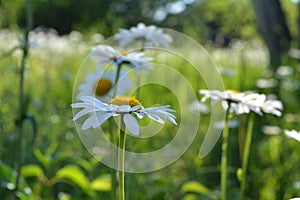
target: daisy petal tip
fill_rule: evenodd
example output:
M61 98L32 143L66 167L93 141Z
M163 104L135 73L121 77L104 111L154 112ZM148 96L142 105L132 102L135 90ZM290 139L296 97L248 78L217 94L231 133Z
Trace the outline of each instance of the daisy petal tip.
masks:
M138 130L134 132L130 132L134 135L137 136L139 136L139 130Z

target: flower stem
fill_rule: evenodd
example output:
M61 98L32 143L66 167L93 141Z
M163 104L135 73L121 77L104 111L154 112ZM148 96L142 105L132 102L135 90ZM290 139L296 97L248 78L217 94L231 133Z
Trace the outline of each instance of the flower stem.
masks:
M117 193L116 195L117 181L116 172L114 168L112 168L110 169L111 185L111 200L116 200L116 199ZM116 140L115 136L114 125L112 119L109 120L110 127L110 131L111 143L112 143L111 145L111 149L116 143L115 139ZM114 159L114 160L118 158L117 157L115 158Z
M111 169L110 175L111 177L111 200L116 200L116 194L117 180L116 173L114 169ZM114 146L115 143L116 145L116 139L114 133L114 128L113 123L110 119L110 125L111 135L110 133L111 140ZM114 83L114 85L115 87L117 83L120 76L121 69L122 65L120 63L117 67L117 71ZM116 90L114 90L113 95L114 97L116 94Z
M254 115L253 111L250 115L249 123L247 127L247 132L244 150L243 154L242 167L242 173L241 186L240 195L240 199L243 199L244 197L246 182L246 176L248 164L250 148L251 144L253 131L254 123Z
M125 145L125 141L126 137L125 132L125 125L123 120L123 116L121 114L121 125L120 130L119 147L119 151L118 155L119 155L118 161L119 169L119 200L125 200L125 195L124 178L124 169Z
M229 126L229 114L230 104L226 114L225 125L224 127L222 136L223 136L222 146L222 150L221 167L221 194L222 200L226 200L227 179L227 154L228 144Z
M19 82L19 110L17 122L17 126L19 131L19 136L17 150L17 157L16 170L17 174L16 181L16 191L20 189L20 184L21 174L20 174L23 162L23 158L24 134L25 133L24 128L24 121L26 117L25 103L24 86L24 77L25 67L29 51L29 33L32 28L32 2L31 0L27 0L26 16L27 18L27 27L24 36L24 43L22 44L22 48L23 54L20 67L19 76L20 77Z
M118 64L117 69L116 77L115 78L114 87L115 87L119 79L122 66L122 64ZM116 88L113 93L113 96L117 95L115 94L116 92Z
M136 84L137 88L136 93L136 98L139 99L140 99L140 87L139 87L141 83L141 77L140 79L141 73L140 75L141 71L140 71L137 77L137 80ZM141 42L141 52L144 52L145 50L145 42L143 39Z
M138 75L137 78L137 83L136 83L138 88L137 89L136 94L136 98L139 99L140 99L140 88L139 87L141 82L140 77L140 75Z

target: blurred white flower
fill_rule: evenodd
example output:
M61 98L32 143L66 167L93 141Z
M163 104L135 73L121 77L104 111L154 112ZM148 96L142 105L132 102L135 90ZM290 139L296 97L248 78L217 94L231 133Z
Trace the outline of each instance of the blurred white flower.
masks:
M107 64L111 64L117 66L123 62L124 56L125 54L126 56L127 52L120 51L110 46L106 45L97 45L99 46L92 47L90 56L98 59L98 63L101 65Z
M297 49L293 48L289 50L288 53L289 56L296 59L300 59L300 49Z
M292 75L294 70L293 69L291 66L282 66L278 67L276 71L276 75L278 78L282 78L287 76L291 76Z
M92 48L91 57L98 59L98 63L101 65L107 64L111 64L115 66L118 66L123 64L128 66L132 68L140 68L147 71L147 70L151 69L151 67L150 62L154 59L151 57L145 57L145 54L142 52L131 52L129 53L124 51L118 50L110 46L106 45L99 45L97 46Z
M295 130L284 130L284 132L286 135L286 136L294 139L300 142L300 132L299 132Z
M221 101L224 109L228 109L230 103L230 112L234 112L238 115L241 114L248 113L252 111L260 115L263 115L263 113L267 113L272 114L277 116L281 116L281 111L283 108L282 102L278 100L267 100L266 95L250 92L244 92L238 93L237 91L231 90L220 91L218 90L200 90L199 92L205 96L201 100L203 103L206 99L211 98L213 104Z
M131 44L136 41L139 41L143 43L144 47L160 46L161 45L166 47L173 40L171 36L163 32L163 30L153 25L147 26L144 25L146 24L140 23L135 27L131 27L129 30L125 29L120 29L119 32L114 37L118 42L119 40L119 45L123 48Z
M146 108L143 107L140 102L133 97L121 96L117 96L111 100L110 100L108 104L102 102L91 96L83 96L79 99L83 102L71 104L71 108L83 108L73 118L74 121L80 118L85 115L90 114L90 115L85 121L82 126L82 129L85 130L89 128L95 128L99 126L111 117L121 115L123 116L124 123L126 127L132 134L137 135L139 134L139 126L136 118L131 115L134 114L140 119L144 117L148 117L164 125L164 119L169 121L177 126L175 119L176 117L169 112L176 112L169 107L171 106L162 106Z
M66 56L74 55L81 56L85 55L89 48L86 42L83 41L81 33L76 31L72 31L69 35L60 36L56 30L39 27L29 32L29 43L30 51L32 56L40 58L46 61L45 64L51 66L55 66L64 60ZM49 59L50 56L56 59ZM43 71L43 68L38 70ZM23 38L20 42L22 42Z
M96 33L91 36L91 41L96 44L102 42L100 41L104 40L104 36L103 35L99 33Z
M133 87L133 84L131 80L126 76L127 70L123 69L121 69L119 78L117 86L115 88L116 70L112 70L112 69L104 71L99 68L97 68L95 73L89 73L86 77L85 82L79 85L79 94L77 95L77 99L80 99L81 96L95 96L95 97L103 102L107 102L112 98L114 91L115 90L116 90L116 94L121 94L125 93L126 90Z
M269 79L258 79L256 82L256 86L259 88L265 89L268 88L273 88L277 86L278 82L276 79L272 79L273 78Z
M199 93L204 95L201 100L203 102L210 98L212 99L212 104L217 104L215 103L222 102L223 109L228 109L229 103L230 105L230 112L234 112L239 115L240 114L249 113L251 109L252 110L256 112L257 112L255 107L248 103L258 98L260 94L254 93L249 93L251 92L245 93L238 93L237 91L231 90L220 91L218 90L200 90Z
M152 65L149 63L154 59L150 57L144 57L145 54L142 52L130 52L132 53L128 53L128 55L124 56L124 58L123 63L127 65L132 68L134 68L138 75L139 75L141 70L148 72L152 69Z
M284 120L289 123L298 123L300 120L300 115L298 114L290 113L286 113L284 116Z
M264 125L262 128L262 132L267 135L277 135L281 133L281 129L277 126Z
M295 183L293 185L295 189L300 189L300 181L295 181L297 182L293 182ZM300 198L298 199L300 200Z

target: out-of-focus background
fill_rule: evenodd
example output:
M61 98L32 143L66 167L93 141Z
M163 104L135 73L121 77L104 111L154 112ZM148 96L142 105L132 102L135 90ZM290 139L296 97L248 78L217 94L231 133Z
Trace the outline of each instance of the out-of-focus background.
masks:
M250 153L249 174L246 192L248 199L288 199L300 195L300 142L283 134L283 129L300 129L300 76L299 71L300 47L300 2L296 0L125 0L27 0L0 0L0 101L0 199L14 199L16 195L22 199L110 199L110 169L92 157L84 147L75 130L70 107L72 100L73 83L78 69L92 47L117 33L120 28L128 29L140 23L171 29L184 33L203 45L222 73L225 87L241 91L250 90L266 94L281 100L285 106L281 118L273 116L256 117L254 137ZM186 200L203 199L217 199L221 196L219 186L221 141L208 156L202 159L198 158L198 151L202 140L210 118L209 114L203 114L198 136L184 155L173 164L159 171L142 174L126 174L126 189L127 199L182 199ZM247 116L239 116L233 124L229 138L229 183L228 196L232 199L238 199L239 189L239 181L236 173L241 164L241 154L246 128ZM136 149L151 150L153 144L143 142L135 144ZM20 91L20 72L23 68L24 77L23 91ZM198 83L196 78L191 78L195 90L205 86ZM166 134L158 139L167 143L174 136ZM28 30L29 47L25 53L23 46ZM24 97L20 109L20 94ZM15 190L18 180L20 185L19 191ZM20 123L22 127L23 136L20 136ZM24 138L19 150L20 137ZM23 167L18 169L20 159ZM24 53L27 58L23 64ZM16 174L19 169L21 177Z

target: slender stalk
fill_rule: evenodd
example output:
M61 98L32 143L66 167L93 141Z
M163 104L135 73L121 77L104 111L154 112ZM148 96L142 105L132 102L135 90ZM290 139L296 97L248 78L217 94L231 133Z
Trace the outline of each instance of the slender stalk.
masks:
M111 180L111 200L116 200L116 194L117 182L116 171L113 169L112 168L110 172ZM112 119L110 121L110 134L111 140L114 146L115 143L116 145L116 138L114 132L114 127ZM114 86L116 85L120 76L121 69L122 65L120 63L117 67L117 71L115 79ZM114 96L115 96L116 90L114 90L113 95Z
M229 127L229 114L230 104L229 106L226 114L225 125L223 130L222 139L223 137L222 146L222 150L221 167L221 198L222 200L226 200L227 181L227 153L228 145Z
M140 79L140 75L138 75L137 78L137 83L136 83L138 88L137 89L136 94L136 98L139 99L140 99L140 88L139 88L141 80Z
M114 87L117 83L119 79L122 66L122 64L119 64L117 67L117 71L115 80L114 85ZM115 95L116 89L115 91L114 89L114 97Z
M117 185L117 181L116 172L114 168L112 168L110 169L111 183L111 200L116 200L117 196L116 192L118 191L116 191ZM110 135L112 144L110 145L114 146L116 143L115 139L116 140L115 136L114 132L115 134L114 128L113 119L111 119L109 120L110 128L110 133L111 133ZM118 158L113 158L116 159ZM112 146L111 148L113 148Z
M26 117L25 103L24 90L24 76L25 68L29 50L29 33L32 28L32 2L31 0L27 0L27 8L26 12L27 22L27 27L25 31L24 38L24 42L22 45L23 56L22 56L19 74L19 108L17 124L19 134L19 138L17 148L17 157L16 162L17 160L16 167L17 176L16 179L16 190L17 192L20 188L20 181L21 177L20 173L23 162L23 155L24 131L24 121Z
M254 123L254 115L253 111L250 115L250 116L249 122L247 128L247 132L243 156L242 165L242 178L241 183L240 198L241 200L244 199L245 188L246 184L246 176L248 164L250 148L251 144L253 131Z
M140 99L140 87L139 87L141 83L141 77L140 79L141 73L141 71L140 71L137 77L136 87L137 85L136 98L139 99ZM144 52L145 50L145 40L142 40L141 43L141 52Z
M124 161L125 155L125 141L126 137L125 132L125 125L123 121L123 117L121 114L121 126L120 130L119 147L119 154L118 152L119 157L118 161L119 169L119 200L125 200L125 196L124 173L124 165L125 159Z

